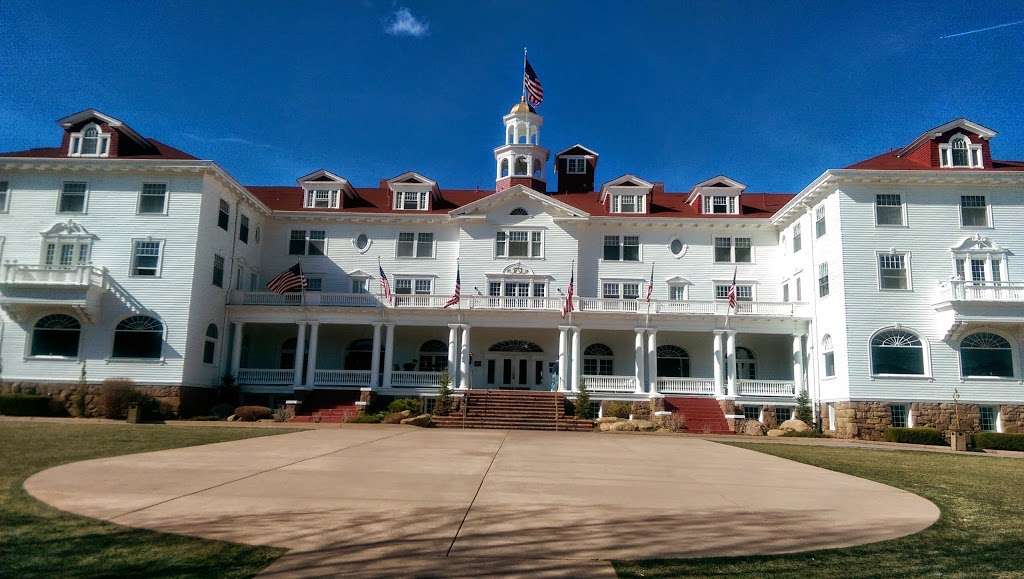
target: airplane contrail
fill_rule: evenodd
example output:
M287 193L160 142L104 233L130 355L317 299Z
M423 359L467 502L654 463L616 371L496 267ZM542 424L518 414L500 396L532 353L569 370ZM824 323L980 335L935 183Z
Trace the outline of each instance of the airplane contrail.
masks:
M939 37L939 39L945 39L963 36L992 30L1017 25L1024 24L1024 20L1020 20L1011 22L963 32L951 34Z

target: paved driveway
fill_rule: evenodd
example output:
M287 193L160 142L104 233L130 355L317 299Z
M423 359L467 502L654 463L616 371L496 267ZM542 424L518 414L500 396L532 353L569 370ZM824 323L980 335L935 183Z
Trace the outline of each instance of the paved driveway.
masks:
M246 543L287 547L292 551L265 572L275 576L320 576L326 574L460 576L473 577L490 574L546 576L613 575L608 559L783 553L852 545L898 537L924 529L938 518L938 508L918 496L873 482L737 448L689 437L431 429L343 427L67 464L32 476L24 485L33 496L65 510L126 525Z

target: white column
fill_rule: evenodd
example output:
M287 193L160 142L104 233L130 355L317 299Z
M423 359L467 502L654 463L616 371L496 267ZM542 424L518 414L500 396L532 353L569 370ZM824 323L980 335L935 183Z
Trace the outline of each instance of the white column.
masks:
M726 382L727 388L727 392L730 397L734 397L738 395L737 380L736 349L736 331L732 330L726 330L726 360L727 378Z
M385 334L385 346L383 376L383 388L392 388L392 374L394 351L394 338L395 324L384 324Z
M453 385L458 385L458 366L459 362L458 339L459 324L448 324L449 331L447 359L447 365L450 383Z
M798 397L803 388L803 360L804 356L803 347L803 340L801 335L794 335L792 344L793 352L793 378L795 394Z
M244 327L244 322L234 322L234 333L231 353L230 368L231 375L237 381L240 368L242 342Z
M573 328L572 343L571 366L571 384L573 392L578 392L580 388L582 370L581 343L581 328L577 326Z
M570 384L568 377L569 368L568 367L568 345L569 340L568 333L572 328L568 326L559 326L558 361L558 374L557 391L566 391Z
M294 367L293 382L293 387L301 387L303 380L302 380L304 365L306 334L306 321L297 322L297 336Z
M634 358L635 392L640 395L644 392L645 372L645 356L644 336L645 328L635 328Z
M376 322L372 324L373 328L372 340L371 367L370 388L375 389L379 388L380 384L380 356L381 332L382 322Z
M648 392L652 397L658 395L657 386L657 330L649 327L647 338L647 358Z
M722 395L725 384L725 354L723 342L723 332L716 330L714 333L714 340L713 344L715 392L716 397Z
M466 390L470 388L469 377L471 371L470 366L470 325L462 325L462 330L459 368L460 372L459 379L459 390Z
M305 388L313 388L315 385L315 375L317 363L318 339L319 322L309 322L310 330L308 353L308 358L306 366L306 373Z

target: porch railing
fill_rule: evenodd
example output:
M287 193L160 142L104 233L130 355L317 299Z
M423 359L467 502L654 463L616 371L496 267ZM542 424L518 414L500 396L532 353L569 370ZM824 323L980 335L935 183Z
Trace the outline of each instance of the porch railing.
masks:
M662 393L671 394L701 394L712 395L716 394L715 389L715 382L714 378L672 377L658 377L656 381L657 391Z
M392 387L398 387L439 388L444 372L424 371L393 371L391 377Z
M104 269L90 265L63 266L8 264L3 268L2 283L10 285L61 286L104 286Z
M319 386L351 386L368 387L371 382L371 371L330 369L317 369L314 375L314 385Z
M983 301L1006 302L1019 302L1024 301L1024 284L1004 282L977 282L961 280L954 280L949 283L948 295L947 299L955 301Z
M582 381L587 390L593 392L634 392L636 389L636 378L632 376L583 375L581 375Z
M795 396L795 387L792 381L781 380L737 379L738 390L740 395L757 396L770 396L791 397Z
M564 298L540 297L478 296L471 296L463 306L473 309L502 309L525 310L551 310L560 311L564 303Z
M382 304L376 295L366 293L360 294L320 292L297 292L282 294L260 291L233 291L231 298L231 303L241 305L299 305L322 306L359 307L377 307Z
M293 383L294 373L294 369L272 369L250 368L240 368L236 380L239 384L254 385L289 385Z

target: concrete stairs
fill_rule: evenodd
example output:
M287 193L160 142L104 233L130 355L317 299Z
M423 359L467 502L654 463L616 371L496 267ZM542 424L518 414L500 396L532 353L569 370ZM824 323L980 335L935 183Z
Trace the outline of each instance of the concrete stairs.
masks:
M693 433L714 434L733 434L733 433L717 400L713 398L693 397L666 397L664 400L665 410L681 416L685 422L686 430Z
M360 391L330 390L306 392L299 409L297 415L292 418L290 422L305 423L339 423L344 422L356 416L358 412L355 402L359 400Z
M435 426L445 428L506 429L533 430L588 431L593 429L593 421L579 419L565 414L565 397L563 393L507 390L482 390L469 390L465 396L466 412L442 417L433 416L432 421Z

